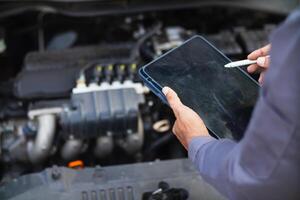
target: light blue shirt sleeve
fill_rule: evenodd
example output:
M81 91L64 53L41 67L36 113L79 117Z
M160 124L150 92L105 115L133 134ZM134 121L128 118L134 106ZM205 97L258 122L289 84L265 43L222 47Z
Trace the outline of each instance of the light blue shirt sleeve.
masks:
M199 137L193 138L189 145L189 157L198 169L203 178L229 199L253 199L257 200L264 199L300 199L300 11L297 10L274 32L271 38L271 65L265 76L264 84L260 92L260 96L254 110L246 132L243 139L237 143L228 139L222 139L218 140L207 137Z

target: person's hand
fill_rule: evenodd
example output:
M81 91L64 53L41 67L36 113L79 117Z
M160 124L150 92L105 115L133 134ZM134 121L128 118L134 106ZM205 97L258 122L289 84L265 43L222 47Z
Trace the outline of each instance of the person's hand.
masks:
M270 62L270 57L268 56L271 48L271 46L269 43L268 45L256 50L249 54L247 58L250 60L256 60L257 58L257 64L253 64L249 66L248 66L247 70L249 73L260 72L259 83L262 84L263 82L265 72L269 66Z
M188 107L183 104L177 95L172 89L168 87L164 87L163 90L162 90L166 97L170 106L173 111L176 118L176 120L173 127L173 132L177 137L183 146L187 149L188 149L188 145L192 138L200 136L210 136L206 127L204 123L198 114Z

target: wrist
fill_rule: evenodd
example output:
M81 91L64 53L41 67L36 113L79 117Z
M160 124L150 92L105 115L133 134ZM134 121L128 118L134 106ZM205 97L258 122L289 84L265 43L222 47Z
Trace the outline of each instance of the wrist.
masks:
M211 142L218 140L210 136L198 136L198 137L191 138L193 139L188 144L188 155L191 160L194 161L195 158L197 153L201 148L202 147L207 144Z

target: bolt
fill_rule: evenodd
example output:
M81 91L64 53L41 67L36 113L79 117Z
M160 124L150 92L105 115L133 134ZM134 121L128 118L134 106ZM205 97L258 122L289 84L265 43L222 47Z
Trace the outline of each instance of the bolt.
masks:
M59 166L54 165L52 169L52 170L51 174L53 179L56 180L60 178L61 177L61 173L59 168L57 167Z

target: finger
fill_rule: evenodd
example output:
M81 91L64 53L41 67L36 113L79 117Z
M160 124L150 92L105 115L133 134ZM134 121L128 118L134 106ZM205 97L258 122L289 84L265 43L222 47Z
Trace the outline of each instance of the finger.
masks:
M258 80L258 81L262 86L264 79L264 74L266 73L262 72L260 75L260 76Z
M253 65L249 65L247 68L247 70L249 73L253 73L256 72L259 68L260 67L256 64L251 64Z
M185 149L187 149L187 145L185 141L184 143L184 140L180 134L176 134L179 132L180 132L178 122L178 120L176 120L173 126L173 127L172 131L182 145L183 145Z
M261 48L254 51L248 55L248 59L254 60L255 59L256 59L261 56L265 56L268 55L270 50L271 46L270 44L267 45Z
M270 44L267 45L261 48L256 50L249 54L247 58L251 60L254 60L261 56L264 56L268 55L270 50L271 46Z
M262 57L258 57L257 62L257 64L261 67L265 68L269 67L270 61L270 56L264 56Z
M164 87L162 90L166 97L170 106L172 109L176 117L178 117L179 110L180 110L183 105L181 101L175 91L168 87Z
M173 134L177 135L176 134L177 128L178 124L177 126L177 119L174 123L172 130Z

